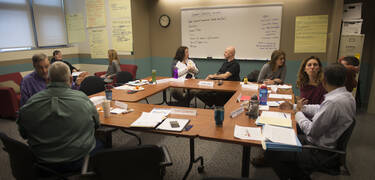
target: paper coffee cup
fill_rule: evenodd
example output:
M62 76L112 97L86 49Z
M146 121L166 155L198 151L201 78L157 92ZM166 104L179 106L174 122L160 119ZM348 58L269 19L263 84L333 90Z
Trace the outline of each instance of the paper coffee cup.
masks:
M110 100L104 100L102 104L104 114L104 118L108 118L110 115Z

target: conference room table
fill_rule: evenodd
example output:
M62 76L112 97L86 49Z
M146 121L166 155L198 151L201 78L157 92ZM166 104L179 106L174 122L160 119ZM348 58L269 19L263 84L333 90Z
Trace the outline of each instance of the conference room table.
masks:
M195 157L194 139L198 137L201 139L243 145L241 177L249 177L250 154L251 146L261 146L261 141L239 139L234 137L234 129L236 125L251 127L256 127L255 119L251 119L243 112L234 118L230 117L231 112L241 107L241 103L237 100L242 96L247 96L258 95L258 89L247 88L237 81L223 81L223 85L218 85L217 80L206 80L213 82L213 86L205 86L199 85L199 81L207 81L199 79L190 79L183 81L176 81L166 82L159 84L150 84L142 86L145 89L133 94L128 94L126 90L113 89L112 100L127 102L129 108L134 109L134 111L126 114L111 114L109 118L104 118L103 113L99 111L100 117L100 121L102 125L121 128L138 131L183 137L189 138L190 150L190 160L188 169L184 175L183 179L187 178L191 169L193 164L199 161L203 167L203 157ZM136 103L139 101L155 94L163 91L163 101L165 101L165 90L171 87L178 88L196 89L217 91L234 92L234 94L227 102L224 106L224 120L222 126L216 126L214 118L214 109L207 109L180 107L176 107L164 105L144 104ZM130 126L136 119L141 116L142 112L149 112L154 108L168 108L189 109L196 110L196 116L171 114L167 117L189 119L192 126L191 130L179 132L157 130L148 128L134 128ZM292 123L294 129L296 130L296 124L294 120L294 114L292 110L281 110L277 107L270 107L269 110L274 111L287 112L291 113ZM284 94L291 94L293 98L289 100L268 98L268 100L281 100L294 102L294 98L292 89L283 90L279 89L277 93ZM91 96L105 96L104 91ZM165 77L157 77L158 80L167 78Z

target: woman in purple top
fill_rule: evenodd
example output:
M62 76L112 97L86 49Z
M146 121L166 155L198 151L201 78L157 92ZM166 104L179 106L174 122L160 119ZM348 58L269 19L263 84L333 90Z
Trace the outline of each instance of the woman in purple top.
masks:
M312 56L302 61L298 74L297 82L297 86L300 90L300 97L308 100L308 104L319 104L324 101L324 96L327 92L326 91L322 85L323 74L322 71L322 66L321 62L318 57Z

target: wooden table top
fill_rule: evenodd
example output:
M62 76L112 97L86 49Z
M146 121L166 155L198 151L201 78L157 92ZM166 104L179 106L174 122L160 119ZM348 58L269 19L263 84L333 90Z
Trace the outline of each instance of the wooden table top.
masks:
M241 126L256 127L255 123L255 119L249 119L247 115L244 112L234 118L230 118L230 113L240 107L241 103L236 100L241 95L246 95L251 96L258 93L258 91L242 87L240 82L232 81L224 81L223 85L218 86L216 81L213 87L205 86L199 86L198 82L203 80L192 79L181 82L172 82L153 85L144 85L145 90L132 94L128 94L123 90L113 90L112 100L126 101L129 109L130 107L136 111L126 114L119 115L111 114L109 118L104 118L102 112L99 113L101 124L109 126L127 128L135 130L158 133L170 135L194 137L195 136L205 139L226 142L249 145L261 145L260 141L245 140L234 138L234 128L236 124ZM194 109L198 111L196 116L170 115L167 117L181 118L190 119L190 124L194 126L188 131L177 132L154 130L156 129L142 128L131 128L130 124L136 120L140 116L142 112L149 112L154 108L172 108L172 106L145 104L133 103L159 92L170 87L175 87L210 90L227 91L231 91L235 93L224 106L225 112L223 126L216 126L214 119L214 110L210 109L190 108L185 109ZM281 110L278 108L270 107L270 110L274 111L287 112L291 113L293 128L296 130L295 116L292 110ZM277 93L286 94L292 94L292 100L287 100L293 102L294 102L294 96L291 88L288 90L278 90ZM99 93L93 96L104 95L104 92ZM283 100L281 99L276 99L268 98L268 100ZM183 107L175 107L178 108L185 108ZM164 77L157 77L160 79Z
M206 125L206 121L210 121L214 123L213 115L214 111L211 109L204 109L194 108L178 107L162 105L145 104L135 103L128 103L128 109L134 109L134 111L126 114L110 114L110 118L104 118L103 112L99 112L100 120L101 124L103 125L122 128L126 128L134 130L152 132L163 134L181 136L198 136L199 134ZM168 108L189 109L193 109L197 111L197 115L195 116L170 114L168 117L175 118L189 119L190 120L189 124L194 126L188 131L176 132L171 131L167 131L157 130L150 128L144 128L130 127L131 124L141 116L142 112L150 112L154 108ZM113 101L111 105L113 108Z

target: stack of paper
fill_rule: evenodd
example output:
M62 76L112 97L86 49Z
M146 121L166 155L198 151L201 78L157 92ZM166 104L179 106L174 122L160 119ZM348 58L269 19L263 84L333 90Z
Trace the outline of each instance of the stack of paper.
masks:
M197 112L196 110L188 109L182 109L174 108L172 109L171 110L171 114L183 115L196 116Z
M262 134L263 132L264 141L262 141L262 145L263 149L268 150L272 150L293 151L301 151L301 144L292 128L288 128L269 125L264 125L263 127Z
M136 80L134 81L128 81L130 82L126 83L127 85L136 86L140 86L145 85L150 83L146 80Z
M125 85L121 85L123 86L116 87L113 89L124 90L139 91L141 91L145 89L142 87L135 86Z
M247 127L236 125L235 126L234 133L234 137L241 139L252 140L257 140L261 141L264 140L264 139L261 133L261 128L257 127Z
M166 119L155 129L159 130L176 131L180 132L181 131L182 131L189 122L191 120L185 119L169 118ZM178 124L178 126L174 127L172 127L171 122Z
M166 118L163 113L153 113L143 112L141 116L135 121L131 124L131 127L143 127L154 128Z
M173 81L174 78L168 78L164 79L156 80L156 84L168 83L172 81Z
M258 90L258 85L256 84L244 84L240 83L242 84L242 88L244 88L252 90Z
M256 124L259 125L267 124L272 125L280 126L285 127L292 127L291 115L290 113L286 113L270 111L263 111L260 117L256 120Z
M90 99L95 106L100 105L98 104L102 104L105 99L105 96L94 96L96 97L91 97Z
M270 93L269 98L287 99L292 99L292 95L284 94L271 94Z

